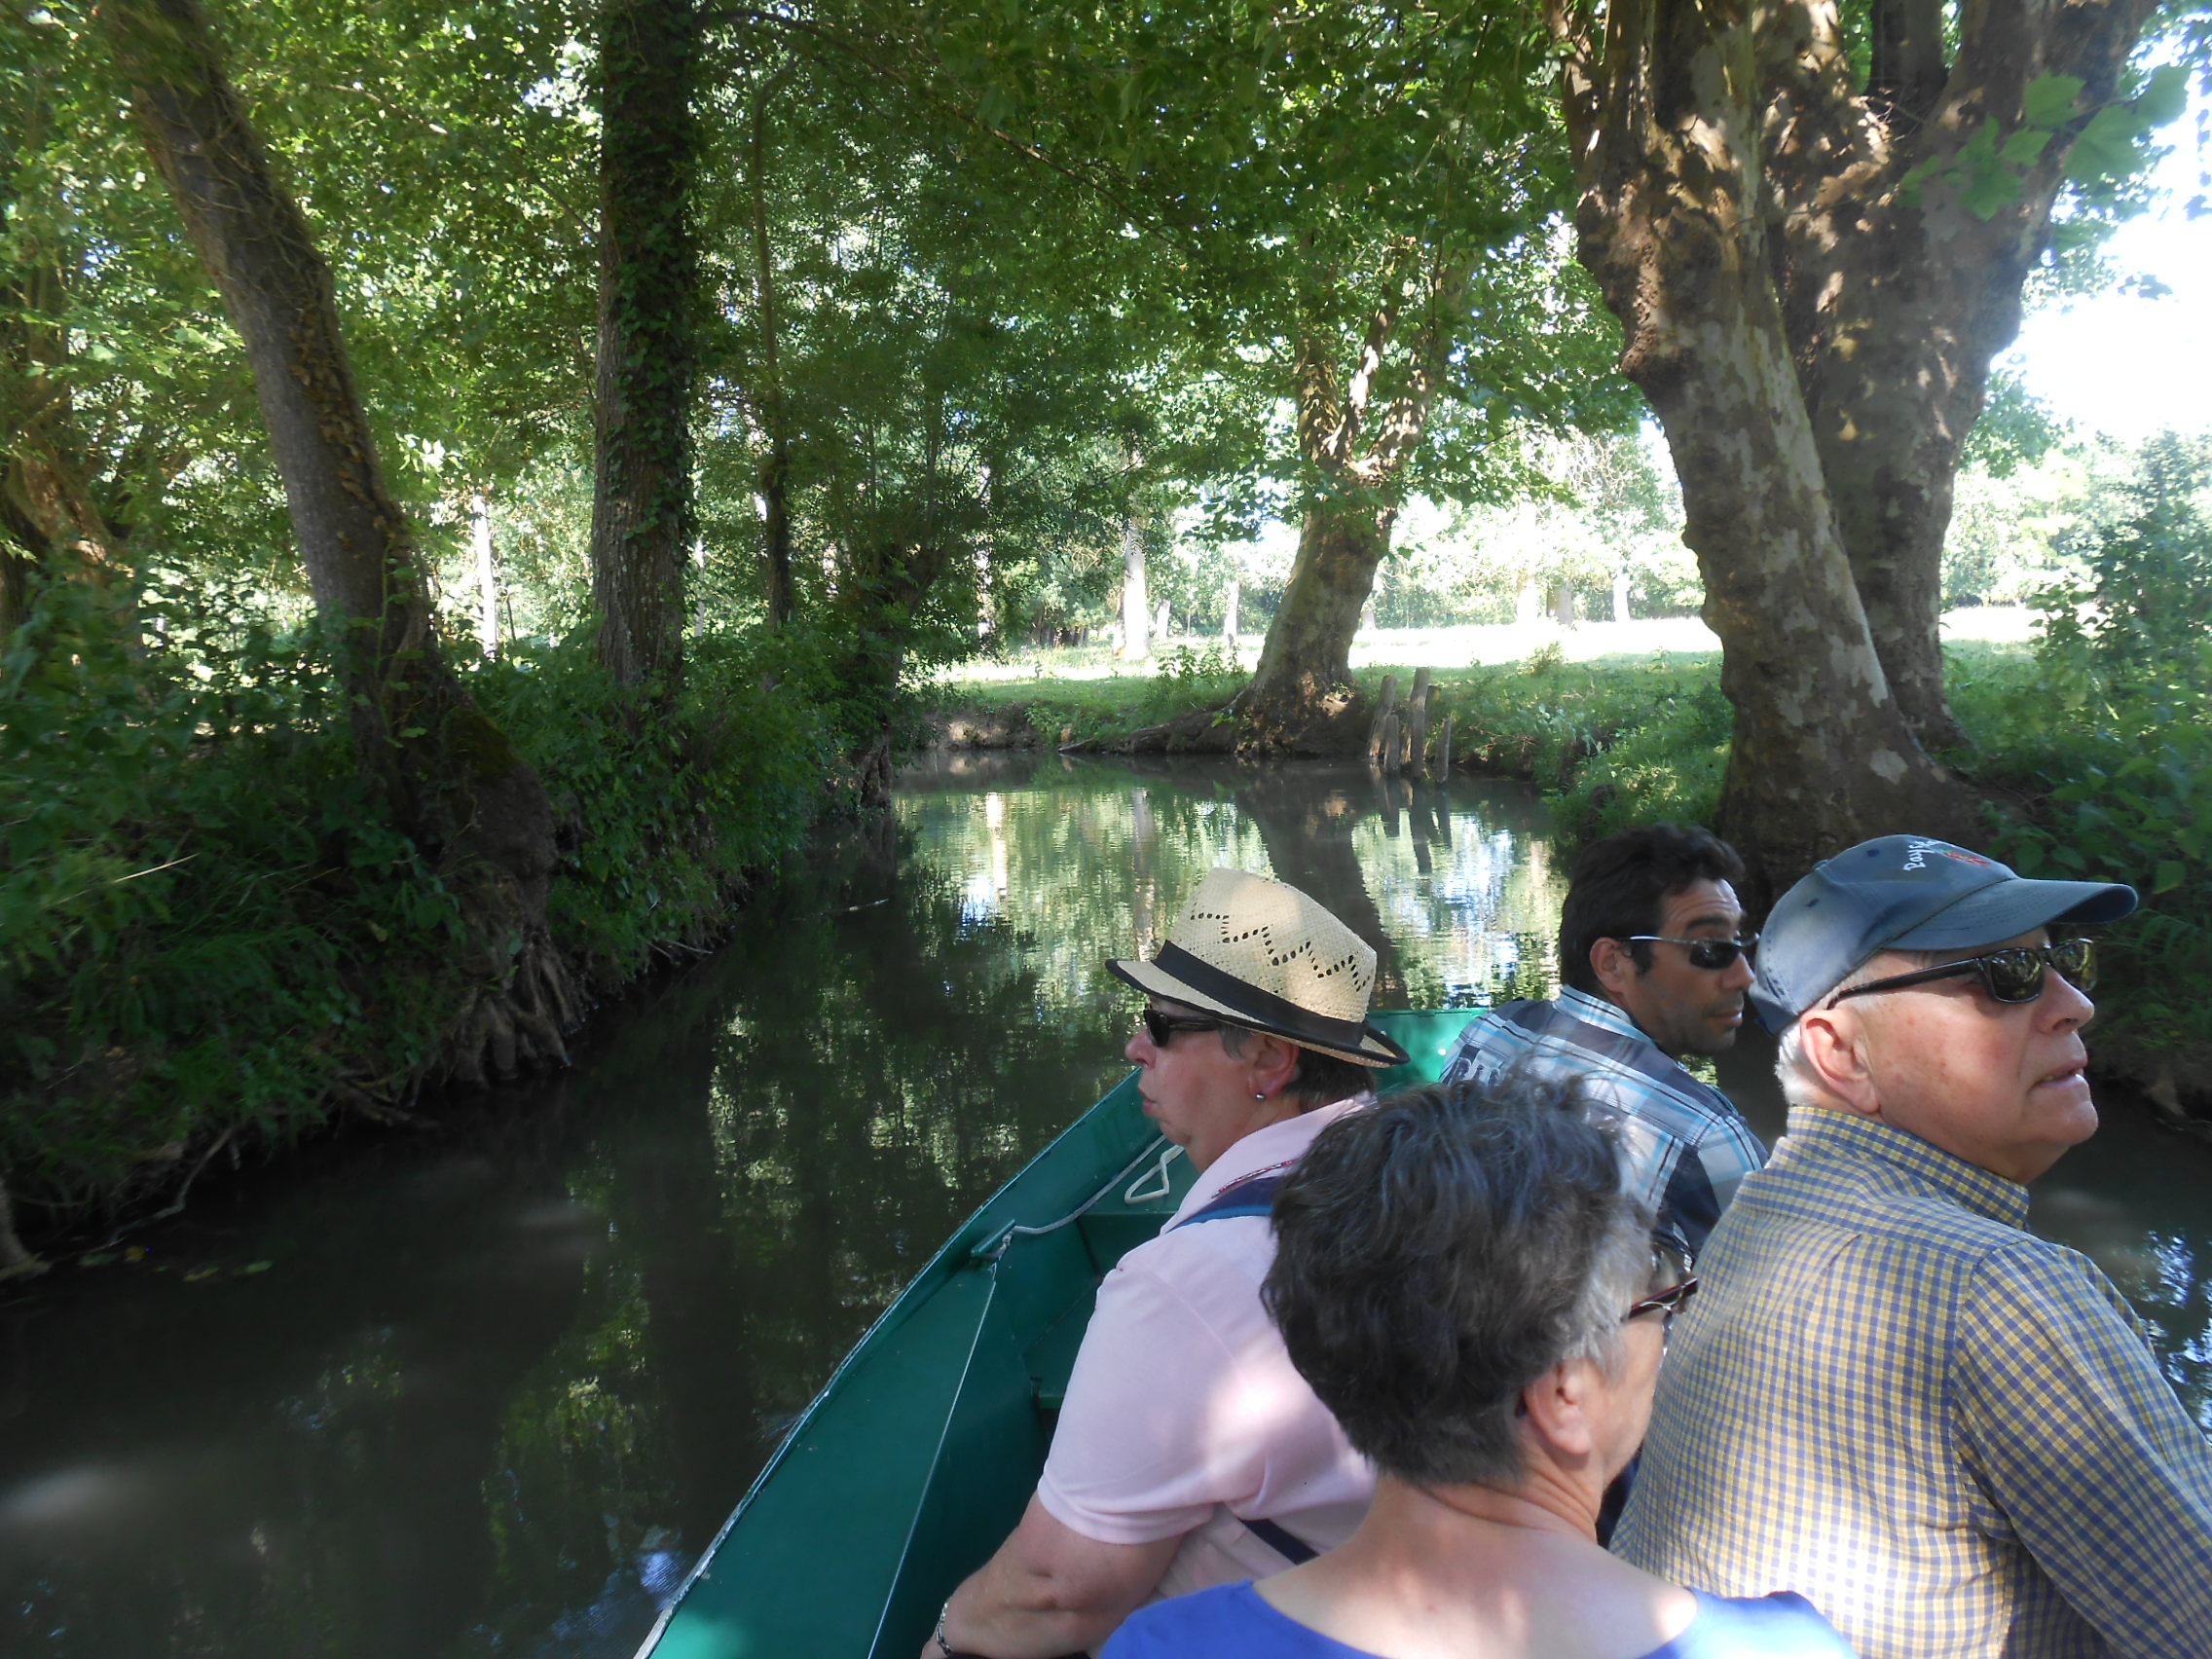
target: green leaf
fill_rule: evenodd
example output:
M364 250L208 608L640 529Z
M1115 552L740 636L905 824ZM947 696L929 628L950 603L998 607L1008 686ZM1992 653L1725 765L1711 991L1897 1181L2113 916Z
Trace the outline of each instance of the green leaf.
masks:
M2142 120L2148 129L2161 128L2179 120L2187 110L2189 70L2182 64L2165 64L2153 71L2143 92L2134 101Z
M2085 85L2081 79L2070 75L2044 73L2029 84L2024 92L2024 118L2029 127L2054 129L2069 122L2075 113L2074 106Z
M1961 189L1959 195L1962 206L1978 218L1988 220L2000 210L2019 198L2024 183L2020 174L2001 166L1994 166L1974 174Z
M2180 861L2169 860L2158 864L2153 887L2154 894L2163 894L2180 886L2186 878L2186 866Z
M2008 138L1999 153L2000 160L2009 167L2024 168L2034 164L2041 156L2049 143L2051 135L2048 131L2023 128Z

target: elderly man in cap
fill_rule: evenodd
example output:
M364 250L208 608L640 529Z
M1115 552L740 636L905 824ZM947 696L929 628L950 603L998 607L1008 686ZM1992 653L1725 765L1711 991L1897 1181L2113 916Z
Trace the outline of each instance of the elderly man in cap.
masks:
M1115 961L1108 968L1147 996L1147 1008L1124 1052L1138 1067L1145 1111L1200 1173L1161 1236L1128 1253L1102 1283L1036 1495L1012 1537L947 1603L925 1655L1051 1656L1096 1645L1147 1599L1269 1574L1336 1545L1355 1530L1373 1494L1374 1474L1290 1362L1259 1297L1274 1249L1268 1214L1274 1188L1325 1125L1369 1102L1372 1070L1406 1060L1405 1051L1366 1021L1377 952L1302 892L1238 870L1213 869L1153 961Z
M2128 1305L2089 1260L2025 1232L2028 1183L2096 1128L2081 1031L2092 1013L2093 946L2073 930L2125 916L2136 895L2121 885L2022 879L1998 862L1937 840L1894 834L1849 848L1789 889L1767 920L1752 1006L1782 1039L1779 1071L1791 1107L1788 1132L1765 1170L1747 1177L1699 1264L1705 1295L1676 1329L1635 1489L1613 1547L1646 1569L1725 1596L1790 1588L1808 1597L1868 1659L1995 1659L2036 1655L2163 1659L2212 1654L2212 1452L2162 1378Z

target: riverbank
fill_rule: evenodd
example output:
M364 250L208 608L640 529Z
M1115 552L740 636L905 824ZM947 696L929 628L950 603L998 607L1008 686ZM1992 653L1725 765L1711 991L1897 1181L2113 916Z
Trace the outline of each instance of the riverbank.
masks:
M1987 845L2026 873L2132 883L2143 896L2143 909L2106 939L2095 1055L2099 1070L2126 1079L2174 1120L2212 1118L2212 736L2201 716L2109 686L2078 663L2057 662L2009 638L2002 621L1981 638L1948 637L1950 698L1974 747L1946 758L2013 808L1992 815ZM1716 648L1569 657L1554 633L1518 662L1430 668L1436 690L1429 730L1452 717L1454 770L1534 783L1542 789L1566 847L1632 824L1666 819L1711 822L1727 759L1732 712L1720 690ZM930 728L940 749L1064 747L1109 750L1135 731L1224 705L1244 680L1222 652L1166 652L1150 675L949 679L938 688ZM1353 675L1371 697L1393 673L1404 690L1416 665L1371 662Z
M455 1014L474 1000L459 905L363 780L336 683L311 645L255 634L181 643L177 628L141 649L79 596L63 594L47 620L51 635L10 661L0 734L0 1168L24 1240L95 1241L115 1225L183 1201L203 1172L268 1157L343 1122L408 1122L447 1084L480 1082L456 1070ZM544 781L558 830L546 904L548 931L583 1009L616 995L663 962L692 959L724 937L751 885L854 793L834 718L804 682L733 642L694 641L682 697L655 708L620 694L580 646L522 647L461 665L472 697Z

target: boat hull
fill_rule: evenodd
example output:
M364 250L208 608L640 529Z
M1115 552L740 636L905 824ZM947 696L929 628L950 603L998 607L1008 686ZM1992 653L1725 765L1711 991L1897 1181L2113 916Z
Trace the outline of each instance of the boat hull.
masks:
M640 1649L640 1659L750 1659L799 1654L828 1659L912 1658L928 1636L944 1596L992 1552L1019 1519L1043 1465L1056 1411L1099 1281L1125 1251L1155 1235L1187 1191L1193 1174L1143 1115L1133 1074L1077 1121L963 1224L863 1339L796 1424ZM1378 1014L1414 1058L1378 1078L1382 1088L1432 1078L1468 1014Z

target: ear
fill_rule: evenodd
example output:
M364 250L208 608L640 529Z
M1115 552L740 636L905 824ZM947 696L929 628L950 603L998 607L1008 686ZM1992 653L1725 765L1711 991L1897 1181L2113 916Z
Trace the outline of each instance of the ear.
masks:
M1631 945L1617 939L1604 938L1592 942L1589 953L1589 961L1594 975L1604 991L1617 1001L1629 985L1641 977L1641 970L1638 967Z
M1300 1051L1296 1045L1272 1034L1255 1033L1247 1037L1243 1055L1252 1091L1272 1098L1287 1086L1298 1069Z
M1525 1389L1521 1400L1530 1429L1542 1438L1561 1461L1571 1461L1593 1456L1597 1449L1595 1426L1588 1416L1592 1393L1600 1378L1592 1361L1577 1358L1560 1362Z
M1871 1068L1868 1036L1862 1013L1847 1005L1830 1010L1817 1009L1801 1015L1799 1037L1802 1053L1825 1092L1849 1109L1870 1118L1880 1117L1880 1102Z

